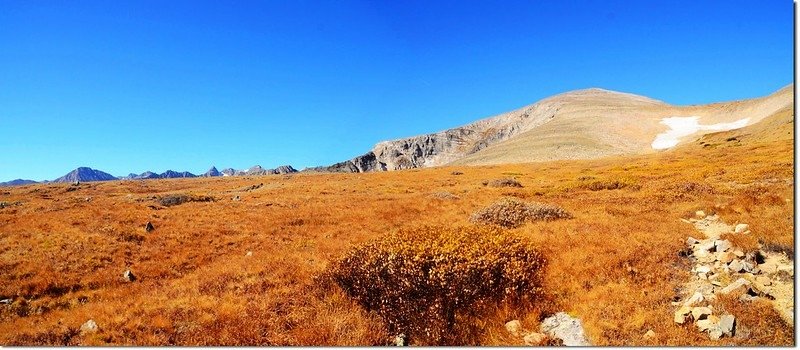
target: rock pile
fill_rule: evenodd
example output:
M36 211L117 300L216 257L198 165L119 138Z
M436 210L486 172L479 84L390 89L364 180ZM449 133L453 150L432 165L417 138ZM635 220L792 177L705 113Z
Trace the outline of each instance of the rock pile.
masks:
M521 322L518 320L513 320L506 323L505 326L506 330L514 337L522 338L525 344L531 346L539 346L544 345L547 340L547 336L543 333L531 332L528 331L523 328Z
M706 216L704 212L698 211L695 218L683 221L693 224L698 230L706 235L705 239L688 238L686 242L689 247L689 255L694 264L692 269L693 277L685 286L691 295L682 302L672 303L680 308L674 313L674 322L680 324L691 320L700 332L707 332L710 338L716 340L724 336L733 336L735 332L736 320L735 316L727 314L718 315L709 303L715 299L717 293L736 296L742 301L750 301L759 297L776 300L771 284L777 283L774 276L781 270L793 277L793 266L780 262L786 260L763 251L745 252L733 246L730 241L719 238L723 234L750 234L748 224L728 225L721 221L717 215ZM729 284L724 281L734 281Z
M548 339L560 340L566 346L592 346L586 337L580 319L573 317L568 314L563 312L559 312L543 320L540 326L540 332L532 332L525 330L519 320L513 320L506 323L505 328L512 336L523 338L525 345L536 346L553 345L548 343Z

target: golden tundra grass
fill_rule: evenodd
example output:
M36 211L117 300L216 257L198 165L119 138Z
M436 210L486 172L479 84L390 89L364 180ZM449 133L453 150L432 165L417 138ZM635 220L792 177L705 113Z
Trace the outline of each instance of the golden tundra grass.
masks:
M678 254L688 236L699 236L692 226L679 221L699 210L718 214L728 223L750 223L752 236L736 238L738 244L754 249L759 244L793 252L793 142L785 138L777 141L732 144L722 140L710 147L692 146L642 157L478 167L451 167L369 174L302 174L279 176L130 181L80 184L80 189L67 192L68 185L55 183L0 189L0 201L19 204L0 209L0 298L13 298L12 305L0 305L0 345L97 345L383 345L393 336L376 313L368 313L334 284L319 282L321 277L354 248L407 228L468 226L472 214L504 197L559 206L571 214L572 219L528 222L508 232L531 243L546 261L541 274L542 298L531 309L499 306L467 328L478 330L459 340L463 344L520 345L522 341L506 334L504 322L521 318L524 328L537 329L542 316L563 310L582 319L591 342L600 345L792 345L794 332L767 303L740 304L734 300L717 300L715 308L734 312L742 335L713 342L692 326L672 323L673 301L690 272L688 260ZM164 208L158 199L171 194L214 197L215 201L192 201ZM482 182L514 177L523 187L488 187ZM91 318L99 324L98 333L81 335L78 327ZM139 280L125 283L120 276L129 267ZM650 340L642 336L650 329L658 335ZM143 229L148 220L156 229L148 233Z

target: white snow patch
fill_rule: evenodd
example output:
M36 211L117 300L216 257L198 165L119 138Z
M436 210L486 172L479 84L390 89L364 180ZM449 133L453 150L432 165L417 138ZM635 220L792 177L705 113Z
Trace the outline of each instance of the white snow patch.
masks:
M666 132L657 135L651 146L654 149L664 149L673 147L677 145L681 138L692 134L699 131L724 131L741 128L747 125L750 118L746 118L730 123L721 123L709 125L700 125L699 122L700 117L696 116L688 117L673 117L663 118L660 123L666 125L671 129Z

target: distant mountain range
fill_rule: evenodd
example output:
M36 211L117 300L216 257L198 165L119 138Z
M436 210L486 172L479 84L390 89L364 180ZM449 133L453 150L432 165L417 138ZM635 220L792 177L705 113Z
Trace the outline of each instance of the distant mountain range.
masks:
M168 170L163 173L159 174L149 171L138 174L130 173L128 176L116 177L105 172L87 167L80 167L63 176L51 181L42 181L41 183L63 183L86 182L121 180L167 179L168 178L194 178L198 176L187 171L180 172ZM298 171L289 165L285 165L272 169L265 169L258 165L245 170L237 170L230 168L226 169L221 172L212 166L207 172L198 177L238 176L248 176L278 174L290 174ZM0 187L7 186L15 186L39 183L37 181L21 179L18 179L6 182L0 182Z

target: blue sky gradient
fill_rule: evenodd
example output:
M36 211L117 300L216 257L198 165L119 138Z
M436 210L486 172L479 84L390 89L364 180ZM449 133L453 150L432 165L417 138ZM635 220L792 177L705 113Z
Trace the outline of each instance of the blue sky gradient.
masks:
M553 94L581 88L597 87L639 94L677 104L696 104L763 96L793 82L793 9L791 1L443 1L350 1L344 0L174 1L58 1L0 0L0 181L22 178L37 180L53 179L79 166L89 166L119 176L132 172L176 170L203 173L209 168L292 165L298 168L339 162L367 152L376 142L442 130L526 105Z

